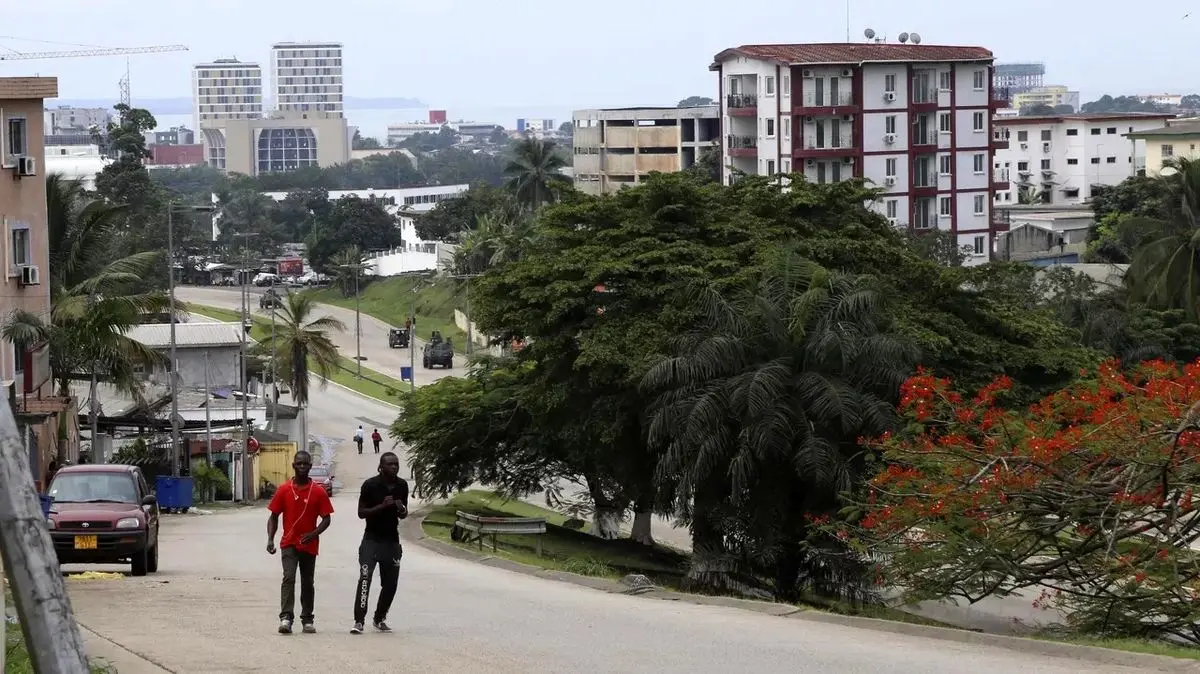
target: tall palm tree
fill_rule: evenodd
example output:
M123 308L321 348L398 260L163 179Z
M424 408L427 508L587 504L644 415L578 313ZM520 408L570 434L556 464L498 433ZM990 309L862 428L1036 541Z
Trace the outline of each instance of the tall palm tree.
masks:
M492 211L478 217L476 228L466 233L456 251L455 268L460 273L481 273L494 266L519 259L523 251L534 239L533 219L521 213L513 217L501 211Z
M345 325L340 321L329 316L315 318L316 303L307 295L300 293L289 293L282 307L275 309L276 326L273 340L268 339L267 347L279 360L281 371L289 382L294 400L301 407L306 406L309 399L310 370L314 369L324 379L329 379L339 366L339 356L338 349L329 336L330 331L345 331Z
M565 159L556 153L556 144L552 141L531 138L527 138L514 145L512 158L503 171L508 178L508 187L522 204L535 211L545 204L555 201L558 190L569 185L569 180L559 171L567 165Z
M893 399L916 359L912 348L889 331L883 300L868 278L830 272L785 250L766 269L757 284L726 296L707 288L698 293L697 306L707 318L702 329L682 339L675 354L652 367L643 378L644 388L659 395L649 426L649 441L665 450L659 466L660 483L673 485L669 507L691 521L696 554L687 580L695 586L715 589L730 585L734 566L762 564L777 574L776 591L792 597L798 585L837 595L853 584L825 560L806 556L804 514L835 510L838 494L852 485L863 465L857 437L881 433L893 423ZM721 513L749 513L733 523ZM730 563L730 552L741 561Z
M1125 277L1131 300L1144 302L1156 308L1184 309L1194 320L1200 319L1200 160L1179 158L1168 164L1171 170L1162 179L1168 182L1175 202L1167 219L1136 217L1123 221L1120 226L1123 231L1133 234L1142 242L1135 250Z
M349 297L354 294L356 281L360 281L365 269L366 259L356 245L337 252L330 260L330 266L334 271L334 281L344 297Z

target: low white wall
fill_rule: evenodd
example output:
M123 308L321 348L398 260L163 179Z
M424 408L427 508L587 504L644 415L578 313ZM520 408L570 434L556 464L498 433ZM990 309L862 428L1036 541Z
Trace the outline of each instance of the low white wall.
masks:
M418 271L432 271L438 268L438 252L408 251L398 251L393 253L379 254L367 260L366 264L369 269L367 273L379 276L392 276L404 273Z

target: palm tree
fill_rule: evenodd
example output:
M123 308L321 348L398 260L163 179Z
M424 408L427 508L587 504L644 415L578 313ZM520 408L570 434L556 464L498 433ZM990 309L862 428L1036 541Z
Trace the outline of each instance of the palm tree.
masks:
M345 331L345 324L329 316L314 318L316 303L307 295L300 293L289 293L282 307L274 309L277 322L273 338L267 340L267 347L279 360L281 371L289 383L294 400L301 407L306 406L309 398L310 370L314 369L323 379L329 379L339 367L339 351L329 336L330 331Z
M567 165L565 158L557 154L555 142L533 138L527 138L518 142L513 149L513 157L503 171L509 178L507 185L521 203L532 210L536 210L545 204L555 201L558 190L569 185L569 180L559 171Z
M344 297L349 297L353 295L356 287L356 283L360 278L365 268L366 259L357 246L352 246L336 253L330 260L330 266L334 271L334 281Z
M522 252L534 239L533 220L522 213L512 217L500 210L483 214L477 220L476 228L466 233L455 253L455 268L458 273L470 274L481 273L493 266L520 259Z
M863 569L834 564L805 545L805 513L827 513L837 509L837 495L853 485L864 465L856 438L878 434L892 426L894 398L916 359L912 348L889 332L883 301L870 278L830 272L785 250L769 263L756 285L725 296L708 287L697 294L697 306L706 318L703 329L681 340L675 356L663 359L646 373L642 387L659 396L649 424L649 441L665 450L658 469L661 483L672 486L666 497L670 508L692 522L695 555L687 579L695 588L729 589L749 566L774 572L776 591L793 597L801 585L819 593L855 598L853 576Z
M1175 203L1167 219L1135 217L1122 221L1120 228L1142 242L1135 250L1125 277L1131 300L1143 302L1155 308L1185 310L1193 320L1200 319L1200 160L1178 158L1167 165L1174 170L1163 177L1170 184Z

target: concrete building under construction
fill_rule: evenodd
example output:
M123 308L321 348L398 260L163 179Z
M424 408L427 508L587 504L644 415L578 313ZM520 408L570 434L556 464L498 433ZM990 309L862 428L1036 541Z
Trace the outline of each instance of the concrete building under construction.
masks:
M1044 87L1045 63L996 63L993 68L993 90L1006 90L1010 95Z

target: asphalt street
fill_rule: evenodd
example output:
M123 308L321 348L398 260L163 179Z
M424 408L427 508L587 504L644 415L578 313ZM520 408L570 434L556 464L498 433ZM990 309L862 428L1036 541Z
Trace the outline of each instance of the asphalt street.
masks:
M75 610L90 642L120 654L120 674L169 671L186 673L377 671L467 672L800 672L852 674L888 672L921 674L977 672L1131 672L1140 670L1080 663L992 647L951 642L764 615L735 609L617 595L514 573L440 555L410 543L406 548L399 593L390 618L395 633L348 634L357 573L356 551L362 528L354 513L358 483L375 472L375 454L356 455L348 439L355 424L389 420L395 411L332 385L313 400L309 428L336 442L338 476L350 487L335 495L334 524L323 537L317 572L317 635L277 635L280 559L264 552L266 511L261 505L208 515L174 516L163 523L160 573L148 577L68 582Z

